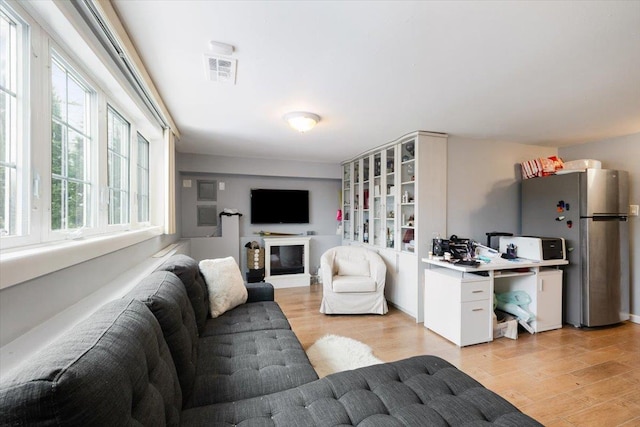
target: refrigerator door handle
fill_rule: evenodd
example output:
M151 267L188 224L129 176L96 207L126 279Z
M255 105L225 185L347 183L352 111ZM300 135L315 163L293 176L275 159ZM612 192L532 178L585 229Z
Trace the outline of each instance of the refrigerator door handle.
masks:
M593 220L594 221L627 221L627 216L619 215L599 215L595 216L595 215L592 217L581 217L584 218L589 218Z

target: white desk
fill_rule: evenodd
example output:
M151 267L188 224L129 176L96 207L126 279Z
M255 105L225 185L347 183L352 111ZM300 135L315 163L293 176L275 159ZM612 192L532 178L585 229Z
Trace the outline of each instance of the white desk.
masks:
M456 265L448 262L426 259L421 260L427 264L425 271L424 312L424 326L460 346L476 344L493 340L493 292L505 292L511 290L522 290L528 293L532 300L529 309L537 317L531 324L535 332L562 328L562 272L557 266L569 264L566 260L533 261L524 259L510 260L495 258L489 263L473 267ZM484 271L486 275L477 274Z

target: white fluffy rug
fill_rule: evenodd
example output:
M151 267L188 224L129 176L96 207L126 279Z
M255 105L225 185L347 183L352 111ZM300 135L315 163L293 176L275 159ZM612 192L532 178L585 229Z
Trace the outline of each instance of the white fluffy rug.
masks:
M318 340L307 350L307 354L315 370L321 378L332 373L376 364L384 362L372 355L372 349L367 345L351 338L334 335L326 335Z

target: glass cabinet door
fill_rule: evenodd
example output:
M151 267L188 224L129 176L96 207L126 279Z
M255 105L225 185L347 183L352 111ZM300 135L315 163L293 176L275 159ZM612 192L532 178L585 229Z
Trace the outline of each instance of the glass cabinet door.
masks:
M401 166L400 177L401 183L400 194L401 200L400 204L401 208L400 217L400 228L401 250L408 252L415 252L415 229L416 225L415 218L415 175L416 171L415 154L416 147L414 139L401 144L400 150L401 160Z
M352 187L353 197L352 221L353 237L353 241L360 241L361 234L360 233L361 221L360 212L361 214L362 192L361 170L360 166L361 160L356 160L353 164L353 189Z
M382 184L383 180L382 169L382 152L378 152L373 155L373 208L372 212L373 222L373 226L369 233L373 233L373 238L370 242L374 245L384 247L384 215L383 208L384 204Z
M343 201L342 210L343 240L352 240L352 232L351 219L352 215L351 208L352 204L351 177L351 171L352 163L348 163L343 166Z
M395 174L396 166L396 147L392 147L385 150L385 178L384 199L385 221L384 226L385 246L388 248L394 248L396 237L396 172Z
M370 157L366 157L361 160L363 164L362 169L363 176L362 177L363 202L362 209L362 242L369 243L370 237L369 233L370 224L371 190L370 176L371 170Z

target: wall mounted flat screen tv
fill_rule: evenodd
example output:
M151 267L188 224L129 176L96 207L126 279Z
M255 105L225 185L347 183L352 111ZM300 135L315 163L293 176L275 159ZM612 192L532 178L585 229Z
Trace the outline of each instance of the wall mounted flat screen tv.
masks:
M309 190L259 189L251 189L251 224L309 224Z

